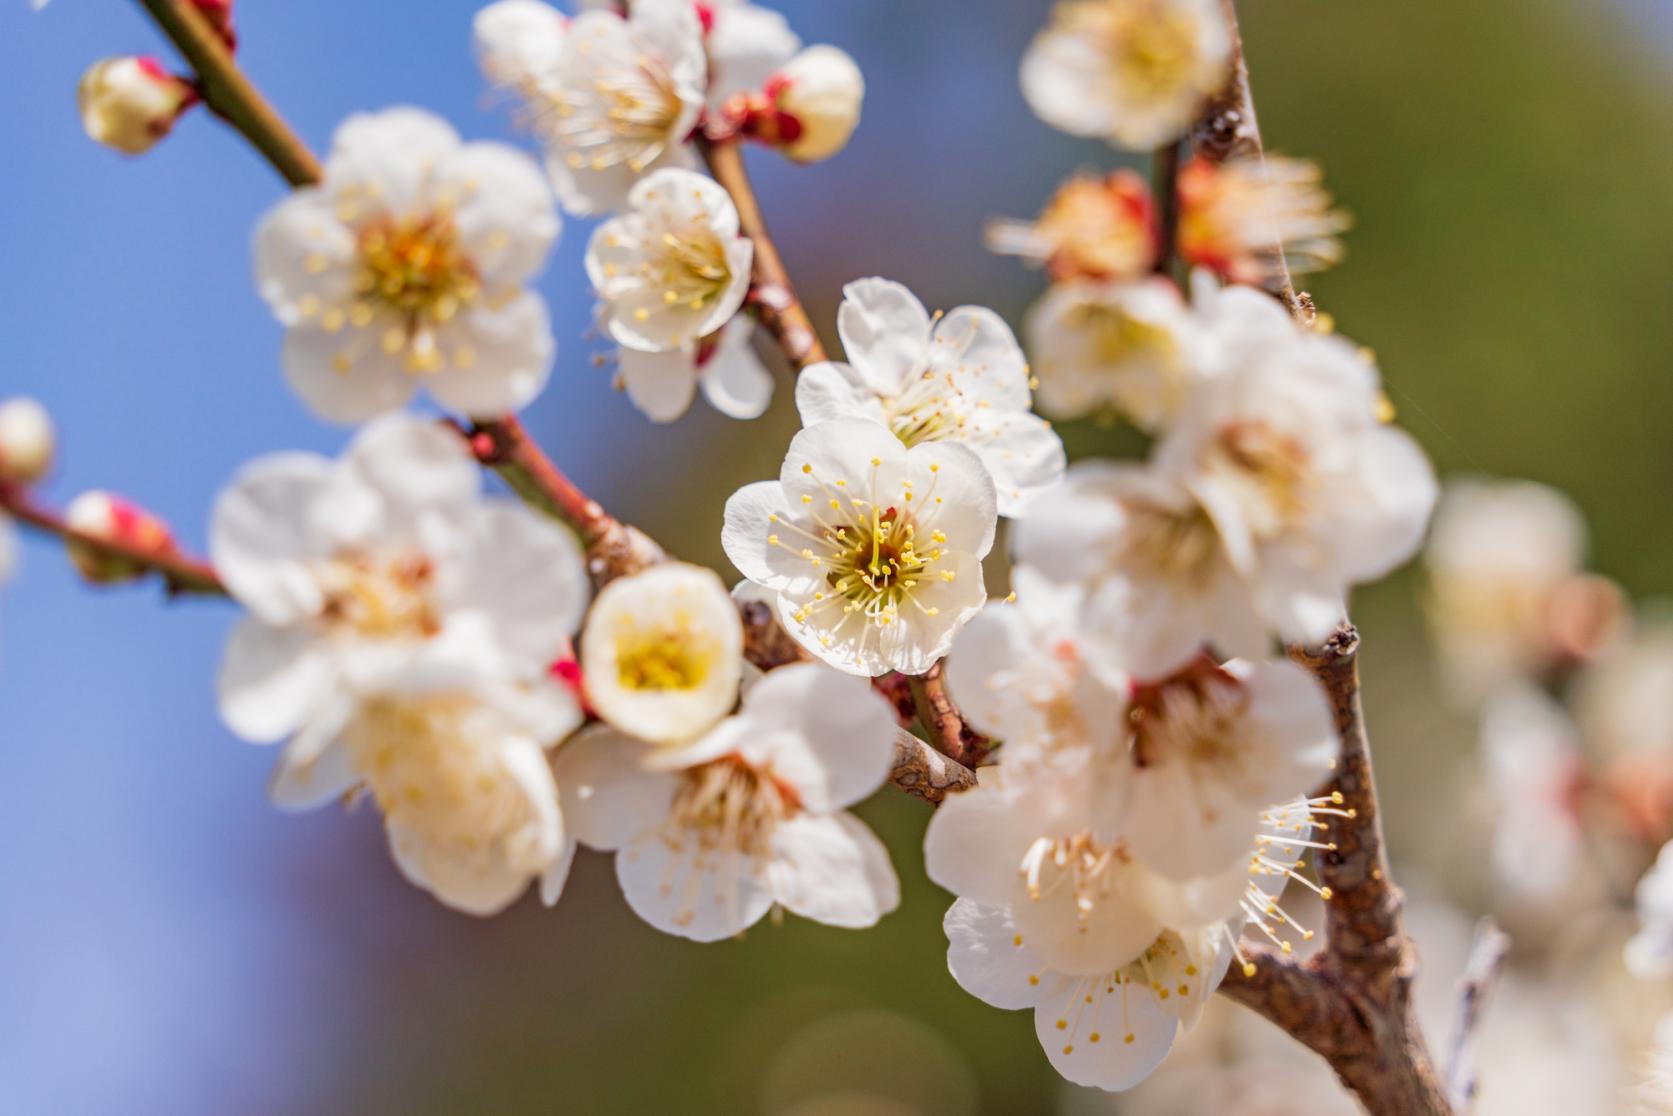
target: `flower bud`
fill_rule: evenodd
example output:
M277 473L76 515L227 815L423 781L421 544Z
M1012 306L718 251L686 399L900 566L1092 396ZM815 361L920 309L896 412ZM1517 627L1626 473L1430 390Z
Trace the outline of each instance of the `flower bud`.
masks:
M122 57L100 60L85 73L78 88L78 102L85 131L93 140L129 155L143 154L170 131L178 117L198 99L188 82L167 73L156 59L147 57Z
M0 484L30 484L42 478L50 470L55 450L55 432L53 424L45 408L33 398L19 397L0 403Z
M84 493L71 502L64 515L68 526L81 534L121 544L128 547L156 553L166 553L174 550L174 542L168 527L161 519L126 500L110 493L96 490ZM69 557L83 576L94 583L108 584L131 580L145 573L140 566L124 558L103 554L72 540L68 546Z
M827 159L844 148L859 121L864 95L864 78L853 59L838 48L820 45L803 50L769 81L765 91L778 113L779 143L790 158L803 163Z

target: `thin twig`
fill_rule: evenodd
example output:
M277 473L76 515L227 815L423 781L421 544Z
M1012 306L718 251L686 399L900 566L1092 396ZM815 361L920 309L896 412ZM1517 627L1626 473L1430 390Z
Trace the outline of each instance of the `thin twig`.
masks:
M102 559L118 561L145 573L154 574L162 579L169 594L226 595L227 590L211 566L205 561L186 555L171 543L161 547L144 547L105 538L72 528L63 516L37 503L24 490L0 486L0 512L35 530L58 539L68 546Z
M1154 270L1157 275L1172 277L1177 253L1179 213L1178 177L1180 168L1182 143L1176 141L1160 149L1153 155L1151 191L1157 205L1158 241Z
M987 740L969 728L946 689L942 662L938 662L923 676L909 676L908 681L918 720L933 746L940 752L966 767L975 767L985 758L990 746Z
M1475 1042L1487 1000L1510 951L1511 940L1490 917L1478 922L1469 959L1459 985L1459 1002L1449 1046L1446 1075L1449 1096L1458 1114L1468 1113L1473 1104L1478 1085L1474 1054Z
M741 145L736 139L712 141L700 136L696 142L714 178L729 192L738 211L742 231L754 243L754 258L750 304L763 326L783 352L795 372L828 358L799 298L763 216L745 167Z

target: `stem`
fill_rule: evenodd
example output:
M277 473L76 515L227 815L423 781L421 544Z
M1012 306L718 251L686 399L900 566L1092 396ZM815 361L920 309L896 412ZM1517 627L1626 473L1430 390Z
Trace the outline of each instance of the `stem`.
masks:
M1177 254L1179 203L1177 183L1181 160L1182 143L1173 143L1157 151L1153 156L1152 179L1152 194L1158 205L1158 248L1154 271L1160 276L1171 276Z
M923 676L908 676L908 683L918 719L933 746L944 755L966 767L976 767L988 752L988 742L968 728L946 689L944 678L944 662L938 662Z
M766 223L746 171L741 146L736 139L713 141L700 136L695 140L714 178L729 192L739 213L741 230L755 245L750 305L796 372L828 358L801 303Z
M162 579L170 595L227 595L227 590L211 566L206 562L183 554L171 544L163 548L147 548L104 538L71 528L61 515L35 503L24 490L0 486L0 510L24 525L102 558L120 560L147 574L155 574Z

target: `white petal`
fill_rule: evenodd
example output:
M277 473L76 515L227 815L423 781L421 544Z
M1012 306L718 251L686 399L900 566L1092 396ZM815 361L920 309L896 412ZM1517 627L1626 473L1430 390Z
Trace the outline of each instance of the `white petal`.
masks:
M427 509L460 510L473 506L481 491L481 473L460 435L434 421L407 414L395 414L370 423L358 433L343 458L345 466L396 509L398 520L411 520Z
M633 405L653 422L666 423L678 419L688 410L696 391L698 376L690 349L677 349L660 352L646 352L623 347L618 350L618 358L623 385Z
M930 317L920 301L901 284L878 278L870 278L847 284L838 316L839 330L847 360L862 374L871 389L881 395L898 394L916 375L928 368L930 340Z
M725 506L722 545L728 558L744 577L757 584L774 588L816 582L809 566L792 552L768 543L771 536L782 535L787 539L796 537L791 531L782 529L784 524L795 522L779 482L764 481L743 486L732 495Z
M992 415L984 441L971 443L992 476L996 490L999 514L1011 517L1023 517L1037 499L1061 481L1067 466L1066 452L1061 438L1047 421L1029 412L1010 412Z
M756 875L755 865L743 854L703 852L695 836L650 837L620 851L616 859L617 876L627 902L642 919L663 932L702 942L717 941L736 935L761 919L775 902L772 893Z
M1031 403L1027 359L1009 325L993 310L965 305L952 310L936 324L930 349L930 368L953 376L961 390L988 406L1009 411L1026 411Z
M955 980L966 991L992 1006L1010 1011L1034 1006L1057 986L1060 979L1027 946L1005 907L989 906L961 898L954 902L944 917L943 928L949 941L948 967Z
M920 514L925 529L937 528L945 532L951 547L969 552L979 558L986 556L992 547L997 524L997 495L993 480L975 453L964 446L951 443L926 443L912 448L909 455L917 492L923 500L940 499L927 505Z
M1113 869L1122 873L1107 892L1100 894L1089 912L1082 912L1066 879L1059 886L1043 891L1039 898L1031 898L1022 874L1013 871L1011 890L1007 898L1014 920L1033 950L1051 967L1068 974L1106 974L1134 960L1153 943L1163 927L1138 901L1135 893L1140 874L1130 867Z
M357 243L354 233L338 220L332 200L318 189L303 189L270 209L257 228L254 239L254 273L259 291L281 322L290 327L303 320L308 309L317 314L321 309L341 305L353 297Z
M829 925L857 929L875 924L899 905L899 884L885 847L866 825L845 811L826 815L802 813L776 826L772 838L772 855L765 878L775 901L793 913Z
M284 339L281 358L287 382L313 412L327 421L346 425L362 423L378 415L400 409L415 395L419 381L401 366L398 359L383 352L378 342L382 334L378 328L329 332L311 323L289 329Z
M519 504L496 500L478 507L470 519L472 548L464 594L450 602L455 607L479 612L491 623L494 645L531 669L542 670L558 658L579 626L591 591L579 543L565 528Z
M792 786L805 808L815 812L837 811L864 799L884 783L892 767L897 720L889 703L862 681L813 663L798 663L771 670L750 691L742 709L741 750L748 761L769 767L775 777Z
M639 763L648 750L645 744L599 724L584 730L557 750L552 769L559 789L562 812L572 836L590 847L607 850L618 849L657 829L667 820L679 778L673 774L645 771Z
M886 421L886 415L877 395L865 382L853 366L838 362L825 362L806 367L796 378L796 403L803 427L810 427L819 423L842 418L860 418L881 424Z
M386 826L392 854L399 869L410 882L430 892L444 904L465 913L485 917L499 913L521 896L531 882L529 874L502 861L484 865L471 858L461 857L452 849L429 842L422 834L390 820Z
M751 342L753 327L747 318L740 316L724 329L716 351L698 367L698 383L710 405L726 416L742 420L752 419L764 414L771 402L774 391L774 379L770 370L762 363Z
M486 418L520 410L537 397L549 381L556 350L547 305L537 293L525 290L498 306L491 299L454 319L439 342L450 365L427 380L431 395L444 406L474 418Z
M375 206L387 212L403 213L416 207L425 179L432 169L459 147L459 136L445 120L431 113L411 107L397 107L376 112L356 113L345 120L336 131L326 166L324 189L359 206Z
M322 595L306 564L324 553L322 541L312 529L314 508L336 484L332 463L313 454L290 453L263 457L245 466L217 499L210 521L210 552L213 563L238 601L267 622L282 626L315 615L323 605Z
M539 882L539 893L543 906L552 907L557 903L567 882L578 846L576 840L570 839L565 841L558 856L541 876Z
M727 99L738 93L755 93L800 49L800 40L780 13L748 3L715 5L713 26L708 36L708 50L712 66L709 84L708 102L712 111L719 111Z
M1166 1058L1178 1030L1178 1022L1162 1011L1150 989L1134 984L1111 987L1100 978L1066 982L1035 1009L1036 1033L1053 1067L1072 1083L1114 1091L1129 1089L1150 1075ZM1092 1005L1085 1004L1086 995L1093 995Z
M429 201L451 211L459 237L459 245L481 281L490 289L509 284L520 284L542 270L561 228L548 181L535 160L515 148L495 143L471 143L460 148L440 164L426 187Z
M312 746L310 741L300 738L286 749L272 776L268 790L271 801L281 810L296 812L311 810L341 798L360 782L360 777L352 766L348 749L334 739L321 749Z
M332 663L317 631L305 624L277 628L250 617L239 622L228 640L218 680L219 704L222 719L235 734L251 742L270 743L291 735L301 724L316 714L333 689Z
M477 12L473 22L473 39L479 62L486 76L494 83L524 88L549 80L555 66L566 28L567 18L555 8L538 0L498 0Z
M1019 845L1011 823L1014 805L988 776L977 787L947 798L931 817L924 836L925 869L931 881L954 894L990 906L1005 906L1010 900L1024 848Z

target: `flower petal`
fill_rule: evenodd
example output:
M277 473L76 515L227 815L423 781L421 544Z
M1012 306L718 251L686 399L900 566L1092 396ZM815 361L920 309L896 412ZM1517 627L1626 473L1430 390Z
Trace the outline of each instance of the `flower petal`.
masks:
M921 302L903 285L876 277L849 283L844 289L844 300L838 311L838 327L847 359L861 374L872 391L881 395L896 395L928 367L931 330L930 317Z
M218 680L219 704L222 719L237 736L254 743L269 743L288 737L317 712L334 688L331 659L313 627L300 624L278 628L253 617L239 621L227 643Z
M1034 1006L1055 989L1062 978L1051 970L1028 948L1005 907L989 906L962 897L954 902L944 917L943 928L949 941L948 967L955 980L967 992L993 1007L1015 1010Z
M766 881L774 900L793 913L829 925L857 929L873 925L900 904L899 884L885 847L867 826L845 811L825 815L802 813L776 826L772 838L772 857L767 866Z

